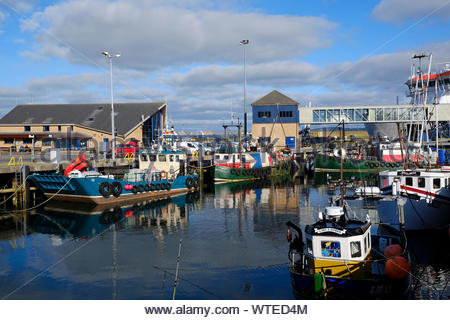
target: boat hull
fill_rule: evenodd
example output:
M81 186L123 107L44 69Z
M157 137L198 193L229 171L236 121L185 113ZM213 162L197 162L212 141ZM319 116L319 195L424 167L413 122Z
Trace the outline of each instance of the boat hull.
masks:
M450 205L443 203L429 203L424 199L416 200L408 198L404 206L405 230L410 231L428 230L437 229L448 228L450 224ZM377 201L378 216L381 222L393 224L399 224L397 205L395 201L387 201Z
M192 185L187 178L195 179L198 183L198 175L177 177L174 181L168 180L160 180L151 184L158 185L158 190L150 191L149 185L148 187L145 182L129 182L121 180L98 177L82 177L70 178L60 175L38 175L29 176L35 185L47 196L49 200L100 205L107 204L132 203L138 201L160 199L193 191L198 188L198 184ZM121 192L117 194L102 192L101 186L105 184L114 185L112 184L120 185ZM170 183L171 188L169 189L162 187Z
M226 182L243 181L250 180L265 179L271 177L280 175L289 174L289 164L286 162L277 167L248 168L235 168L226 166L218 165L215 166L214 177L214 182Z
M400 162L388 162L372 160L364 160L348 159L344 159L343 166L343 173L362 173L371 174L376 173L387 170L399 170L403 168L403 164ZM342 158L333 156L331 157L325 155L317 154L314 159L314 172L321 172L340 173L341 164L340 163Z
M406 296L409 290L411 281L410 277L396 280L390 279L356 279L332 277L325 276L326 287L326 298L338 299L386 299L401 298ZM314 279L313 275L296 272L294 268L290 267L291 284L294 296L298 299L302 299L325 298L324 295L316 293Z

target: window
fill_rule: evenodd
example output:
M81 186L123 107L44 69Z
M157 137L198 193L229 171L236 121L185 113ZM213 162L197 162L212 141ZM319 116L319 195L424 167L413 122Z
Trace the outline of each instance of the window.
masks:
M175 162L179 162L180 160L179 155L176 155L175 158Z
M341 257L341 247L340 242L336 241L323 241L321 242L322 256L327 257Z
M43 131L45 132L46 131L50 131L49 128L49 126L43 126Z
M312 240L310 239L306 239L307 251L308 254L313 254L312 244Z
M23 140L23 144L31 144L32 143L32 139L30 138L24 138Z
M259 112L258 113L258 118L270 118L271 116L271 112L269 111L261 111Z
M216 155L214 156L215 160L220 160L220 155Z
M31 127L29 126L24 126L24 131L28 132L31 131Z
M350 241L350 246L351 256L352 258L361 257L362 254L361 249L361 242L359 241L352 241L351 243Z
M62 130L61 125L58 125L58 131L61 132Z
M418 180L418 187L423 188L425 187L425 178L421 177L419 177Z
M157 161L156 160L156 155L152 154L150 155L149 156L149 160L153 162Z
M158 157L158 161L161 162L166 162L166 156L164 155L159 155Z
M364 240L364 252L368 253L367 252L368 249L367 244L367 237L365 237Z
M14 139L12 138L6 138L5 140L4 138L4 143L7 144L14 144Z
M141 157L142 161L147 161L147 155L145 154L141 154Z
M284 118L291 117L292 117L292 111L280 111L279 114L280 117L286 117Z
M45 146L51 146L51 142L52 140L48 138L44 138L42 141L42 145Z
M228 160L229 158L229 156L228 155L224 155L224 160Z
M169 161L172 162L174 161L174 155L169 155Z
M72 124L70 127L70 131L73 131L74 128Z
M440 178L437 178L433 179L433 188L435 189L439 189L441 185L441 183Z
M408 186L412 186L413 184L413 178L411 177L406 177L405 182L406 180L406 185Z

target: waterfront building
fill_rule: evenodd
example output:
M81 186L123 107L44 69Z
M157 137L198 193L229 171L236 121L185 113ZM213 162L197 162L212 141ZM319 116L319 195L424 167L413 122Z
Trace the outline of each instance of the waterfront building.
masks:
M252 138L260 144L272 143L277 150L286 146L292 149L296 148L299 126L298 107L299 103L274 89L273 91L251 104L253 117L252 132Z
M112 134L111 129L111 103L91 103L89 104L33 104L17 105L0 120L0 147L1 151L17 152L22 151L29 151L33 146L37 152L52 148L66 150L87 150L97 152L106 152L110 150ZM132 140L137 140L141 146L148 147L161 136L164 120L165 122L167 104L163 102L147 103L148 102L132 103L114 103L115 117L116 145L127 143Z

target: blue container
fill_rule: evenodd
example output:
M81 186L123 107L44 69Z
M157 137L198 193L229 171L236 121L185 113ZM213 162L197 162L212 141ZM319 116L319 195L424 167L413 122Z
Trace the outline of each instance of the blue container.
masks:
M441 165L444 165L446 162L446 150L442 150L442 149L438 151L439 160L439 164Z
M295 137L286 137L285 139L285 143L286 147L288 147L293 150L295 149Z

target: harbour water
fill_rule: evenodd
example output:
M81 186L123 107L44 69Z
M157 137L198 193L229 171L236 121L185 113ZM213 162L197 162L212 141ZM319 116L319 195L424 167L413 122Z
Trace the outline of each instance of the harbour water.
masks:
M125 207L104 207L86 208L74 205L58 206L52 204L38 211L25 215L18 214L1 220L0 226L0 297L7 299L172 299L174 293L177 256L182 242L175 299L293 299L288 268L288 244L286 240L286 222L290 220L301 225L313 222L317 217L317 212L329 204L330 190L324 185L313 185L314 179L291 182L287 179L254 183L217 184L201 192L148 203L141 203ZM450 271L449 264L449 234L434 234L411 235L409 246L413 264L413 288L410 299L448 299ZM349 201L353 214L364 217L368 214L374 222L378 221L375 203L360 201Z

